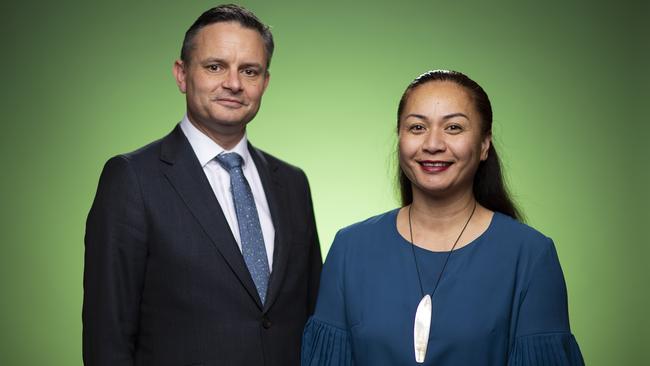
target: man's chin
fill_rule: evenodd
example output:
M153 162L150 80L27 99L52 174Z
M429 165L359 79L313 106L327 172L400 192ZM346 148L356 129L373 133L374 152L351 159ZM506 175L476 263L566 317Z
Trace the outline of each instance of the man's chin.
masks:
M227 110L221 110L216 113L211 113L208 117L211 122L215 124L226 126L239 126L246 125L252 118L245 113L241 110Z
M203 131L204 133L209 131L212 133L225 133L229 134L236 131L244 130L246 125L251 120L247 116L235 115L226 115L219 113L221 114L214 114L199 116L188 115L190 122L195 125L198 129Z

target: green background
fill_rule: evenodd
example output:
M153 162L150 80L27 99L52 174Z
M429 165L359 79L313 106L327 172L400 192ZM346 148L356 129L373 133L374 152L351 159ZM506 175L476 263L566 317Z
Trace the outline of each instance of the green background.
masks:
M397 206L393 185L396 106L404 87L417 75L430 68L453 68L467 73L486 88L495 110L495 137L513 193L525 211L529 223L555 240L567 280L572 328L589 365L650 365L648 266L649 185L647 142L650 138L647 114L649 90L649 1L377 1L258 1L243 2L273 27L277 47L271 70L272 78L259 114L249 127L249 138L259 147L303 168L310 178L321 240L325 254L337 229ZM116 1L96 3L68 0L2 5L2 123L0 151L2 209L0 281L2 295L0 365L81 365L81 319L84 223L103 163L112 155L130 151L166 134L184 114L184 99L174 84L170 68L179 51L184 31L211 2Z

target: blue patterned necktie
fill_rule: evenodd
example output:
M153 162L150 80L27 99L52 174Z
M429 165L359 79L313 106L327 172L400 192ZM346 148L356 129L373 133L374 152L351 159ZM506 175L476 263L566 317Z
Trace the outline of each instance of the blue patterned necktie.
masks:
M261 226L252 192L250 187L244 176L242 169L243 158L238 153L225 153L217 156L216 159L221 166L230 173L231 190L237 218L241 241L242 253L246 264L251 275L262 303L264 304L267 290L270 272Z

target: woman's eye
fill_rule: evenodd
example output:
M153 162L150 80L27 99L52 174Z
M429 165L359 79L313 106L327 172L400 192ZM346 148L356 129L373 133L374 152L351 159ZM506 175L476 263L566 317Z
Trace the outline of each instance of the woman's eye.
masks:
M448 131L456 133L462 131L462 126L454 124L455 125L451 125L446 128Z
M424 126L417 124L409 127L409 131L418 132L424 131Z

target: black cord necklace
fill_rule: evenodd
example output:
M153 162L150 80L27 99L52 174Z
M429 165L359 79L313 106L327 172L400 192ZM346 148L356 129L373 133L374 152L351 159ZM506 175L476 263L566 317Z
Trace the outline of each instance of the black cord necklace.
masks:
M411 209L412 205L409 205L408 212L408 216L410 239L412 253L416 268L422 299L419 304L416 312L414 326L414 346L416 362L423 363L425 358L429 335L431 322L432 308L432 300L446 267L452 253L474 214L477 204L475 200L472 211L451 249L447 255L441 270L438 276L431 295L424 293L419 267L414 247L411 213Z

